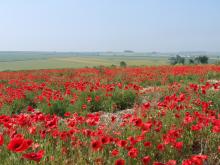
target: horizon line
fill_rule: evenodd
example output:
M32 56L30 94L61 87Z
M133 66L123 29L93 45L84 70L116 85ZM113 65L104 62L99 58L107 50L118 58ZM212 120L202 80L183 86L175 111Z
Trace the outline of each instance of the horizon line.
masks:
M196 51L188 50L172 51L138 51L127 49L126 50L116 51L107 50L103 51L97 51L99 50L95 51L61 51L53 50L55 51L51 50L0 50L0 52L40 52L57 53L220 53L220 49L219 51L212 51L200 50Z

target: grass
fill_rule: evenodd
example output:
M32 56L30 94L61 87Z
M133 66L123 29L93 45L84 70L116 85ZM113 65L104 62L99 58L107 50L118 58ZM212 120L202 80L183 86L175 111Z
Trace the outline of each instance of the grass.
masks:
M120 61L124 61L130 66L152 65L163 65L168 64L168 60L167 57L153 57L127 56L115 56L111 55L113 56L84 56L78 57L80 56L68 57L51 57L44 59L31 59L22 61L14 61L0 62L0 71L11 70L25 70L40 69L71 68L75 68L92 67L101 65L108 66L114 65L119 66L120 62Z

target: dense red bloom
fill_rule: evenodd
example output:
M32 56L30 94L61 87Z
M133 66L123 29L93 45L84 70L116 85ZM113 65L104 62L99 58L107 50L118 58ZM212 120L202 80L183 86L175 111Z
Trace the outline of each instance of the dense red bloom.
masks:
M94 140L96 141L92 141L91 144L92 149L96 151L101 149L102 145L102 143L98 140Z
M180 118L180 114L178 113L176 113L175 116L176 118Z
M202 125L200 124L195 124L197 125L192 125L191 128L192 131L198 131L202 129Z
M128 136L128 141L129 139L130 143L132 146L136 144L138 141L135 139L138 139L131 136L129 138Z
M27 111L30 112L34 112L34 108L30 106L28 106Z
M183 165L196 165L205 164L206 155L191 155L187 151L183 155L174 152L181 152L184 146L197 152L200 147L200 140L205 138L206 132L212 131L213 135L213 139L208 140L216 146L213 150L213 155L220 154L220 147L218 143L217 133L220 133L220 115L215 105L215 99L218 93L212 88L214 87L212 82L203 86L202 81L206 81L209 78L217 78L217 72L220 73L220 67L212 66L195 66L183 66L173 67L169 66L163 67L119 68L111 69L107 68L93 69L72 70L68 73L53 70L49 71L37 71L32 75L32 71L15 73L9 72L1 73L0 77L4 80L0 84L0 107L4 105L10 109L14 102L25 107L29 105L28 97L31 96L31 106L36 104L43 109L35 110L31 107L25 108L29 110L11 115L0 115L0 151L4 156L5 150L1 146L5 145L7 136L8 150L15 152L22 152L23 158L37 162L43 159L44 152L37 149L44 144L48 151L52 150L56 152L62 153L61 162L68 158L70 150L80 150L83 154L85 147L92 152L103 150L97 158L96 152L92 157L88 158L99 164L106 164L103 155L112 159L111 164L125 164L125 160L129 159L128 164L161 165L174 165L183 163ZM194 132L197 141L191 141L185 146L181 140L190 138L189 130ZM187 85L188 79L183 78L188 75L196 80L202 79L194 85ZM25 133L25 136L36 138L36 143L30 144L19 132ZM131 92L135 94L135 98L134 102L127 98L127 90L132 90ZM100 110L106 110L106 108L115 115L107 114L107 119L105 119L105 112L101 112L93 113L93 111ZM127 109L127 104L132 110L114 113L115 108L120 109ZM56 153L43 161L55 161ZM214 75L206 76L208 72L213 69L217 71ZM122 99L123 106L117 103L118 96ZM215 89L220 89L220 80L215 85ZM76 156L74 154L70 161L74 160L79 163ZM13 154L8 156L9 164ZM61 147L56 147L50 146L50 144L58 145ZM141 100L143 101L148 100L149 102L141 104ZM158 87L151 87L157 83ZM207 96L201 94L203 90ZM173 155L168 152L172 149ZM211 158L210 163L215 164ZM180 160L187 158L182 163ZM75 104L69 106L68 103ZM66 109L70 111L65 113Z
M189 114L186 114L186 115L183 122L185 123L183 124L188 124L193 122L194 118Z
M11 139L8 145L8 149L14 152L22 152L26 150L31 146L32 142L32 140L26 139L25 139L22 137L16 137L12 139Z
M182 163L182 165L193 165L193 163L189 158L188 160L184 160Z
M88 96L87 98L87 102L90 103L92 101L92 97Z
M35 134L36 132L36 127L32 126L34 127L30 127L28 130L30 134Z
M176 160L170 160L165 164L168 165L176 165Z
M128 157L129 156L132 158L136 158L138 154L138 150L135 148L131 148L128 153Z
M100 100L100 96L96 96L95 99L96 102L99 102Z
M144 103L142 105L142 110L148 110L150 107L150 103L148 102Z
M70 112L66 112L64 115L66 117L68 117L72 114Z
M152 126L152 123L151 122L147 122L142 124L142 129L145 131L149 132Z
M119 153L119 151L117 149L113 149L115 150L111 151L111 155L113 156L117 156Z
M114 122L116 121L116 116L111 116L111 121Z
M213 126L212 132L215 133L220 133L220 126Z
M42 158L44 154L44 150L41 150L37 152L36 153L32 152L31 153L23 154L23 158L30 159L28 160L33 160L37 162L39 162Z
M2 134L0 134L0 146L2 146L4 142L4 138Z
M158 150L163 151L164 151L165 147L164 144L159 144L157 147Z
M196 165L203 165L203 161L207 159L209 157L206 155L196 155L191 157L191 161Z
M120 147L124 147L127 143L127 141L123 140L119 140L117 143L118 146Z
M139 127L143 126L141 125L143 124L141 119L139 118L135 118L131 121L133 122L135 126Z
M87 107L86 103L85 105L84 103L82 106L82 109L86 109Z
M150 142L144 142L144 146L147 147L151 147L152 145L152 143Z
M183 144L183 142L176 142L175 145L174 145L177 150L182 150Z
M208 156L206 155L195 155L191 156L191 158L183 161L182 165L203 165L204 160L208 159Z
M153 165L166 165L164 163L158 162L154 162Z
M101 140L102 144L108 144L110 140L109 137L105 136L104 136L100 138L102 139Z
M125 165L125 160L123 159L120 159L116 160L114 165Z
M144 156L146 157L142 158L142 161L144 165L146 165L150 164L151 159L150 156Z

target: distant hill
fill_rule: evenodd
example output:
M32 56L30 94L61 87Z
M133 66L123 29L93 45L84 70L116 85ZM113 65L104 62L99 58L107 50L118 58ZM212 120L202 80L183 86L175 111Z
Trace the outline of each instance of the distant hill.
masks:
M134 53L134 51L130 50L124 50L124 53Z

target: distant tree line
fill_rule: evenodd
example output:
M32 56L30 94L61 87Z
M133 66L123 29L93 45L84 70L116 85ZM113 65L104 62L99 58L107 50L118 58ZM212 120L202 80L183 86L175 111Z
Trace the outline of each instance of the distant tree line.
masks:
M172 57L168 60L170 60L170 64L172 65L181 64L185 64L185 58L180 56L181 55L176 55L176 57Z
M181 64L183 65L187 63L190 64L208 64L209 57L208 59L208 57L204 55L205 56L199 56L192 58L188 58L187 61L185 57L181 57L180 55L176 55L176 57L173 57L169 58L170 64L172 65Z

